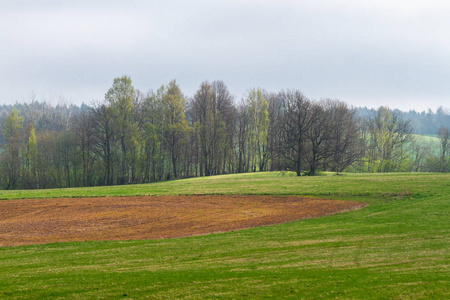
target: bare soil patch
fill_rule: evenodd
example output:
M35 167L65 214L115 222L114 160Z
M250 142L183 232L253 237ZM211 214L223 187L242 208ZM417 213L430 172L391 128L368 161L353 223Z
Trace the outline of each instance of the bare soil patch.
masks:
M171 238L227 231L269 225L322 216L365 207L364 203L350 201L328 200L290 196L257 196L193 195L191 196L160 196L48 199L18 200L0 201L0 246L12 246L30 244L72 241L105 240L126 240Z

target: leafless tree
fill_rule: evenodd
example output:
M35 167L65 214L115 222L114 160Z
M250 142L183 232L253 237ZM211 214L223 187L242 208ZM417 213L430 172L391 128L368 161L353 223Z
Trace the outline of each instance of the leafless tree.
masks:
M313 119L311 106L312 106L311 102L299 91L284 91L279 93L279 97L283 104L284 112L282 138L284 146L283 153L284 157L289 163L288 168L296 172L299 177L302 171L302 163L305 158L305 143L307 138L307 134L312 125Z
M82 161L82 178L83 186L89 186L94 185L93 178L94 172L93 168L95 160L94 155L95 136L96 132L95 130L96 126L95 120L92 114L85 112L73 118L73 122L72 129L77 138L79 142L79 149Z
M284 113L283 103L282 99L275 93L265 93L264 97L268 102L269 107L268 110L269 115L268 138L268 155L270 159L270 165L269 169L272 171L279 170L284 170L285 166L283 154L283 148L284 146L282 138L283 138L283 111Z
M234 172L234 163L235 139L237 120L237 110L234 102L234 98L223 81L214 81L212 84L212 94L220 117L218 118L217 122L223 122L225 126L225 135L222 147L221 152L218 156L222 162L221 171L218 173ZM220 168L219 164L217 167Z
M324 100L323 102L329 122L329 132L330 138L328 145L331 155L329 165L332 171L337 172L341 172L360 158L362 154L362 150L359 143L359 130L354 110L353 110L344 102L336 100Z
M441 157L442 171L447 173L448 169L448 164L446 160L448 150L450 147L450 139L449 141L450 136L450 132L448 128L444 126L442 126L438 131L438 136L440 141L441 147Z
M247 143L250 119L246 105L243 100L238 106L238 133L237 137L238 141L238 165L237 172L239 173L248 172L249 168L248 153L248 147Z
M94 141L93 150L97 156L101 159L104 170L103 177L103 184L109 185L113 184L113 167L115 148L115 144L117 140L114 123L114 115L111 108L103 104L93 107L91 114L91 120L86 121L91 125L94 132L93 135ZM74 131L79 133L78 135L84 136L83 125L80 129L80 123L76 121ZM78 138L83 140L83 136Z
M307 162L308 162L310 169L308 174L312 176L316 175L317 169L329 158L334 154L331 146L332 142L332 133L330 116L329 111L325 107L326 103L323 102L319 103L313 103L311 107L311 123L306 133L306 137L307 141L306 146L307 152L305 156Z

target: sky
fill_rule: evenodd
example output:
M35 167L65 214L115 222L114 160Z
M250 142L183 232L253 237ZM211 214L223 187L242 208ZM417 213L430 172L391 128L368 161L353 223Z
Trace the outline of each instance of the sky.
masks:
M261 88L271 92L290 89L300 90L308 99L317 100L324 98L339 99L351 105L376 108L383 105L394 109L423 111L440 107L450 108L450 1L438 0L352 0L259 0L121 1L83 1L0 0L0 105L28 102L32 99L54 103L78 104L102 101L114 78L126 75L131 77L134 87L144 92L157 89L175 79L187 97L192 97L203 81L223 80L238 102L251 88Z

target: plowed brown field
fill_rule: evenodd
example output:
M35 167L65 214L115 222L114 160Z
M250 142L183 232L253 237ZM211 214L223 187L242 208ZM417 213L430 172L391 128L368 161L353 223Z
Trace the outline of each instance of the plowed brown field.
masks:
M295 197L271 196L223 196L194 195L190 196L163 196L55 199L21 200L0 201L0 246L11 246L29 244L71 241L152 239L170 238L226 231L275 224L308 218L323 216L340 212L362 208L365 204L358 202Z

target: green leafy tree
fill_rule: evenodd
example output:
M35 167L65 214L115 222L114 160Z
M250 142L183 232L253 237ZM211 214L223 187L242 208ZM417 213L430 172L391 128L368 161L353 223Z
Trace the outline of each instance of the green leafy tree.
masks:
M268 159L267 137L269 121L268 112L268 103L264 97L261 89L253 89L247 94L246 103L248 111L249 121L249 142L248 140L250 155L251 169L256 172L256 167L259 167L260 172L266 170Z
M27 159L29 167L30 177L31 183L35 186L37 182L36 178L37 174L37 168L38 152L37 141L34 127L32 127L29 135L27 149ZM40 187L36 186L34 187L38 188Z
M23 128L23 126L24 118L18 115L18 110L14 107L11 113L8 118L7 117L3 125L3 135L5 139L9 142L14 139L20 135Z
M172 169L167 178L179 178L179 165L183 152L183 147L186 142L186 134L189 129L188 123L184 112L185 108L186 102L177 83L174 79L167 86L161 100L162 116L162 129L164 145L169 154Z
M142 121L140 126L143 133L143 139L144 143L142 161L144 182L158 181L162 180L164 172L164 163L162 145L162 122L163 118L162 109L162 99L164 92L164 86L155 93L153 92L148 92L146 97L145 97L141 106L141 119Z
M405 159L408 159L408 147L411 147L413 139L410 121L403 120L398 113L391 113L387 107L380 107L377 112L375 118L371 121L370 128L371 133L370 140L372 144L373 154L375 157L374 161L378 160L380 164L378 170L384 172L389 172L399 170Z
M134 115L134 107L133 102L135 91L130 78L131 77L124 76L115 78L112 86L105 95L106 100L112 109L115 120L116 131L121 148L121 176L119 182L122 184L131 182L133 179L133 168L136 151L135 147L136 147L137 126L133 119Z
M226 141L227 137L226 132L226 124L223 119L221 111L219 109L220 94L208 82L204 82L199 89L194 97L191 105L192 107L192 114L196 131L199 136L200 154L200 176L206 175L206 176L218 174L219 175L226 149Z

